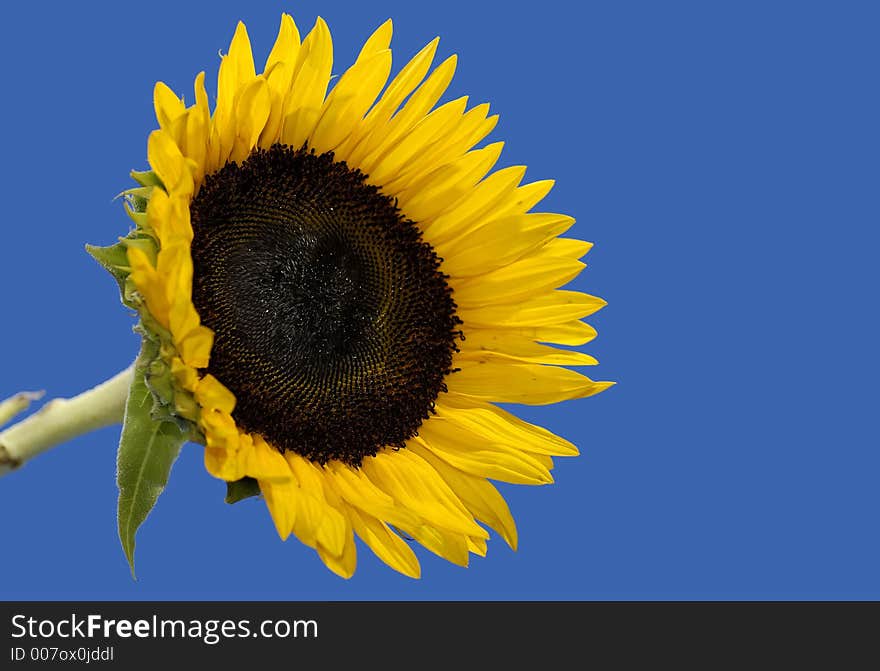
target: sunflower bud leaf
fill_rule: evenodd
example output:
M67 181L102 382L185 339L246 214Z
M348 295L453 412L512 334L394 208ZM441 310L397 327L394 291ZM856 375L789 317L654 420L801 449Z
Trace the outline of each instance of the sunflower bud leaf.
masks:
M104 247L87 244L85 247L87 252L106 270L115 278L121 289L127 276L131 273L125 245L120 242L116 244Z
M154 419L152 411L154 403L153 395L147 385L145 378L151 363L156 358L157 344L145 338L135 367L134 377L127 401L117 459L117 482L119 490L118 509L118 527L120 539L134 578L135 534L146 519L166 485L173 464L188 436L175 422Z
M249 477L245 477L237 481L227 482L227 494L224 501L230 505L251 497L259 496L261 491L257 480Z
M133 170L129 173L133 180L134 180L143 187L149 187L156 186L164 188L162 181L159 178L152 170L144 171L139 171Z

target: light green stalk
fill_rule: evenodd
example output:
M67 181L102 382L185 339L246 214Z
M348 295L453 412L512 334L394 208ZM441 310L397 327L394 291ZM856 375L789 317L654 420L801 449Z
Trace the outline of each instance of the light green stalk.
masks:
M51 448L84 434L122 421L127 397L133 375L133 367L130 366L112 378L70 399L58 398L50 401L34 414L0 432L0 477L21 466L35 456ZM0 415L5 414L7 420L25 408L35 395L19 395L0 404Z

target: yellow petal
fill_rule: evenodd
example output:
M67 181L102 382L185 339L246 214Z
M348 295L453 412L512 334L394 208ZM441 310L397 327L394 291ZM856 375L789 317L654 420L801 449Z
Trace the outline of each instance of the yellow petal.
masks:
M353 576L356 566L357 558L352 521L345 504L332 487L326 485L324 489L328 505L338 512L345 525L344 542L341 551L336 554L333 549L319 543L317 549L318 555L329 569L341 577L347 579ZM325 478L324 484L328 484Z
M177 241L173 244L164 244L157 254L157 272L164 279L170 304L172 305L179 300L188 300L191 293L193 267L188 244Z
M517 549L518 535L514 519L505 500L493 485L484 478L472 475L455 468L415 441L408 449L413 449L437 470L440 475L456 493L475 518L486 524L500 534L512 549Z
M201 71L196 77L194 81L194 86L195 106L206 128L210 127L210 118L211 114L209 101L205 85L205 72Z
M262 77L256 79L241 89L235 104L235 114L237 130L235 141L230 156L230 160L238 162L243 161L255 146L267 122L271 109L271 101L268 84Z
M291 469L281 452L267 443L260 435L252 435L253 445L247 456L246 467L247 475L259 480L274 481L283 481L292 479Z
M298 506L293 531L302 542L316 549L321 544L332 554L338 556L342 553L346 540L346 523L339 511L328 504L324 490L323 480L324 476L323 470L302 457L292 452L286 452L284 455L299 486L300 495L297 499Z
M160 81L155 84L153 98L155 111L158 123L162 129L167 129L171 124L175 120L184 113L186 109L183 102L165 83Z
M296 504L295 499L297 495L296 486L291 478L281 480L258 480L260 488L281 541L288 539L292 529L296 512Z
M209 360L214 338L214 333L208 328L204 326L200 326L190 332L176 343L182 359L189 365L198 368L204 368L208 366Z
M316 107L302 107L285 117L282 128L282 142L289 146L298 148L303 146L306 140L315 127L320 117L320 109Z
M372 104L386 82L391 68L391 50L385 49L359 61L343 74L325 101L321 116L310 139L310 144L316 151L321 153L333 150L350 134Z
M182 359L178 357L174 357L171 362L171 371L176 383L185 390L194 391L199 381L198 374L196 369L184 363Z
M552 482L552 477L547 469L530 454L470 430L468 425L460 423L456 424L440 418L431 418L420 427L419 434L420 443L437 456L458 469L476 476L517 484L538 485Z
M169 194L176 192L184 194L190 194L194 191L192 177L187 163L180 149L169 133L161 129L152 132L148 139L148 160L153 170L162 182Z
M555 456L575 456L579 453L577 447L568 441L537 425L531 424L508 412L491 404L449 393L442 396L436 407L437 417L445 420L469 432L479 434L485 439L517 447L530 452Z
M576 259L543 255L539 251L508 265L477 277L457 282L454 288L454 295L457 306L469 308L494 303L509 303L562 286L578 275L587 266Z
M482 557L485 557L487 553L487 543L486 539L469 537L467 539L467 547L469 551Z
M199 382L195 392L195 398L203 408L211 410L217 410L229 414L233 412L236 403L236 399L233 393L211 374L206 374Z
M371 517L397 528L412 537L431 551L457 564L466 566L468 561L465 535L449 531L426 522L419 517L416 511L411 509L408 501L395 502L394 498L380 489L370 479L364 469L353 469L338 462L331 462L328 469L335 476L331 483L350 506L357 509L364 518Z
M516 186L525 174L525 168L521 165L496 172L491 175L464 199L454 203L442 214L426 224L426 232L437 244L457 238L467 236L488 220L525 214L549 192L554 184L553 180L544 180L520 186ZM515 183L511 184L512 177L517 178Z
M469 535L457 533L443 528L438 528L427 524L417 528L404 530L428 550L458 566L467 567L469 562L468 545Z
M588 253L593 246L592 243L575 239L565 238L556 238L549 242L537 253L543 258L553 257L558 258L579 259Z
M499 215L515 214L519 214L527 212L547 195L555 184L555 180L541 180L527 184L518 187L507 201L498 208Z
M462 360L459 364L460 370L447 377L446 382L449 390L480 400L504 403L520 403L532 405L541 405L594 395L612 386L613 382L597 382L568 369L546 365L486 362L475 364Z
M485 531L475 523L470 515L449 487L425 461L405 449L396 452L381 452L374 457L367 457L361 466L371 481L402 504L436 527L460 534L476 536L485 535Z
M432 179L432 173L445 164L458 160L493 129L498 119L497 115L487 119L489 105L485 103L470 109L456 122L450 132L415 157L391 180L385 186L388 193L398 193L408 188L417 189L423 181Z
M322 18L318 17L315 26L305 39L299 52L297 69L293 85L285 101L284 112L286 116L302 108L321 109L330 77L333 61L332 40L328 26Z
M268 74L277 63L290 63L291 69L296 62L300 46L300 36L296 25L292 17L287 13L282 14L278 35L272 49L268 55L264 71Z
M189 249L193 236L189 206L192 195L184 193L173 193L168 199L163 232L159 237L161 246L165 247L182 244L184 248ZM155 189L153 194L158 196L162 189Z
M322 545L318 545L317 550L318 555L327 567L339 576L345 579L349 579L353 576L356 566L356 546L354 542L353 534L350 530L346 536L343 550L341 555L337 556L332 554Z
M374 484L361 469L354 469L347 465L340 462L332 462L326 467L333 486L348 504L359 509L367 515L378 519L400 528L412 528L420 525L421 521L416 515L404 507L397 505L392 497Z
M491 220L449 242L434 245L438 254L444 258L443 271L454 277L469 277L488 272L506 265L539 248L549 240L567 230L575 222L572 217L560 214L531 213L505 216Z
M361 160L379 143L371 141L372 136L384 126L401 103L423 79L429 68L440 38L436 38L415 55L392 81L381 98L369 112L364 120L338 149L337 156L353 165L359 165Z
M285 104L297 72L300 49L300 34L291 16L283 13L277 39L267 60L264 72L270 95L270 111L259 140L259 147L266 149L280 140L282 124L286 115Z
M218 167L225 163L234 145L236 136L235 101L240 90L252 82L256 76L250 42L244 24L239 22L229 48L229 52L222 60L219 68L217 102L212 127L210 159L212 164Z
M575 346L584 344L595 338L597 334L595 329L590 325L580 321L573 321L564 323L539 326L527 326L505 329L504 330L517 334L535 341Z
M207 125L198 110L190 110L186 119L184 155L196 165L193 171L193 178L197 189L205 176L205 164L207 159L209 123Z
M143 296L150 314L165 328L169 328L169 317L170 305L168 300L164 281L159 276L146 254L136 247L128 247L127 255L131 269L130 278L137 288L138 292Z
M501 360L569 366L596 365L598 363L595 358L581 352L566 350L539 344L516 333L499 329L472 329L468 329L466 340L460 346L462 351L456 356L464 360L475 362Z
M251 45L245 25L239 20L227 55L222 58L218 74L218 90L217 109L231 110L235 95L241 87L250 83L256 76Z
M424 180L417 186L400 193L398 198L401 207L408 217L416 221L426 220L445 209L449 202L454 202L469 193L494 165L500 156L503 146L502 141L468 153L461 158L436 171L431 180Z
M455 203L450 203L446 211L429 221L423 222L423 229L426 240L435 246L451 240L473 228L482 224L498 205L508 199L525 174L526 168L522 166L512 166L492 173L481 182L468 194Z
M356 62L369 59L375 54L388 49L390 44L393 32L393 24L390 18L377 28L364 44L357 58Z
M380 132L375 132L367 144L369 148L368 152L356 161L358 165L372 164L373 158L380 156L392 147L428 114L443 94L451 81L456 67L457 58L454 54L438 66L418 89L414 92L403 106L385 125Z
M218 410L205 410L200 414L199 423L205 435L207 447L231 451L238 451L243 444L247 449L242 451L245 458L250 451L251 443L250 439L240 433L231 415ZM241 462L240 467L245 468L247 463ZM234 480L245 476L243 472Z
M205 449L204 461L206 470L214 477L230 482L238 480L245 477L245 471L241 457L238 451L208 446Z
M296 148L302 146L314 130L319 118L330 77L333 62L332 39L326 23L318 16L315 26L304 41L298 56L297 70L293 84L285 100L283 107L284 119L281 132L281 138L284 143Z
M356 508L348 507L348 514L355 532L373 552L380 559L392 568L409 577L420 578L420 566L417 557L409 546L383 522L369 515L360 513Z
M466 306L458 309L458 314L465 324L479 328L493 328L537 326L569 322L592 314L607 304L603 299L576 291L556 290L540 294L530 299L515 303L494 304L475 307Z
M462 116L467 103L467 97L461 97L439 107L422 118L404 133L400 135L397 142L384 144L360 164L372 183L382 185L394 178L411 159L449 133L450 127Z
M262 149L267 149L280 140L280 135L284 117L284 102L291 84L294 72L294 64L287 62L280 62L275 64L265 76L269 92L270 100L269 114L259 138L258 144Z
M188 336L197 330L200 324L200 319L189 297L191 294L180 294L175 296L171 303L170 316L170 328L175 344L182 342Z
M147 205L147 225L156 235L157 239L161 241L168 239L168 235L167 230L169 226L169 221L171 217L171 200L165 190L160 188L154 188Z

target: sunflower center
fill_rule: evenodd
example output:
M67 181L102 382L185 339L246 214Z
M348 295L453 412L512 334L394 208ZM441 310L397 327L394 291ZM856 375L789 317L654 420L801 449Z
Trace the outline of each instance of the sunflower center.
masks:
M208 370L235 394L237 401L233 416L243 431L258 433L281 451L290 450L321 464L335 458L355 466L384 446L403 447L431 412L451 367L460 325L446 278L439 270L440 260L414 223L402 216L394 201L366 183L363 174L334 159L332 153L320 154L276 144L207 177L192 204L193 302L204 324L216 333Z

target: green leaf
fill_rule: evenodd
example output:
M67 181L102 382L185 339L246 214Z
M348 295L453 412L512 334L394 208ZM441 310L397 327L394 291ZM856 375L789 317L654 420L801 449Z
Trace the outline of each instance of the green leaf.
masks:
M134 377L127 402L117 459L117 482L119 490L118 509L118 526L120 539L134 578L135 534L148 516L167 483L171 468L188 436L174 422L157 420L152 418L153 397L145 381L145 374L156 355L157 345L144 338L141 351L135 365Z
M259 496L261 493L257 480L249 477L245 477L237 481L231 482L227 482L227 494L224 501L229 504L233 504L250 497Z

